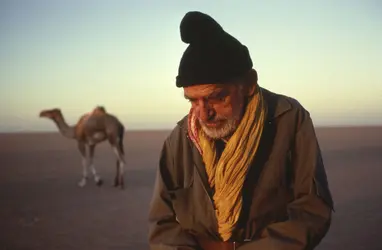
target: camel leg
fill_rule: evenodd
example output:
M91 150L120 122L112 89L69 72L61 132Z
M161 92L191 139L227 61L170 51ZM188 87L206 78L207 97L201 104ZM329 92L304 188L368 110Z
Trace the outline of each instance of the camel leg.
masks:
M99 175L98 175L94 165L94 157L95 145L90 145L89 148L89 167L93 175L95 183L99 186L100 186L104 183L103 182Z
M114 181L114 187L117 187L119 183L119 171L120 173L119 168L119 161L117 158L116 163L116 173ZM114 149L113 150L114 152Z
M117 172L116 174L114 186L120 186L121 189L124 189L124 169L125 163L124 156L121 150L116 145L112 145L113 150L117 157Z
M84 187L86 184L88 176L88 163L86 155L86 146L84 143L80 142L78 144L78 148L81 154L82 160L83 174L81 179L78 184L79 187Z

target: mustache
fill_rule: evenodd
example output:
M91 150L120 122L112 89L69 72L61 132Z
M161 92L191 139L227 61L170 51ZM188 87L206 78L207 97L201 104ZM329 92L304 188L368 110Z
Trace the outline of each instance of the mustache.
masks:
M199 122L203 124L208 123L215 123L227 121L231 120L235 120L234 119L233 117L229 117L222 115L215 115L213 118L209 119L205 122L199 119Z

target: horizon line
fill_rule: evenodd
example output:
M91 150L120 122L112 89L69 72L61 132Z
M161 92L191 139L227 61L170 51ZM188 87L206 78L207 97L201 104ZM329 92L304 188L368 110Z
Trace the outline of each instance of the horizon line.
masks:
M354 125L348 124L350 125L316 125L313 127L317 129L328 128L378 128L382 128L382 124L378 125L377 124L373 124L367 125L368 124L362 125ZM52 134L57 133L61 133L57 130L58 131L48 130L20 130L18 131L0 131L0 134L39 134L39 133L43 134L52 133ZM134 128L130 128L125 130L125 133L130 132L164 132L171 131L174 129L170 128L150 128L144 129Z

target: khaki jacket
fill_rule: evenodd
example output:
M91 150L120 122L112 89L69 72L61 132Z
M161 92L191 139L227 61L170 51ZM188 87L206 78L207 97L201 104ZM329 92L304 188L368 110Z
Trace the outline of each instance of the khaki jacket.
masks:
M309 112L295 99L262 89L269 110L258 152L252 164L243 187L243 207L236 230L231 240L249 242L237 248L242 250L281 249L295 250L312 249L319 243L326 234L330 226L333 203L319 146ZM150 249L185 250L200 249L194 237L206 237L212 240L219 240L217 232L217 223L212 198L212 192L207 181L207 176L201 156L187 136L187 115L175 127L163 144L149 214L149 239Z

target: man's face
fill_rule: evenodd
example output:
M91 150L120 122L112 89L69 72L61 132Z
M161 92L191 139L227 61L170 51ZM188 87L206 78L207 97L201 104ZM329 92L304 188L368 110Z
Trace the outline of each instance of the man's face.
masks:
M224 138L232 134L236 129L242 117L245 96L242 85L232 84L208 84L204 85L200 85L187 87L184 88L184 97L189 100L195 112L195 114L202 128L207 135L208 136L214 139L219 139Z

